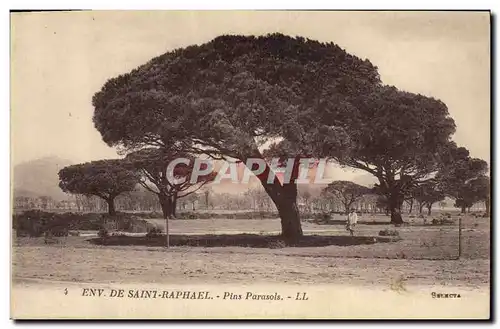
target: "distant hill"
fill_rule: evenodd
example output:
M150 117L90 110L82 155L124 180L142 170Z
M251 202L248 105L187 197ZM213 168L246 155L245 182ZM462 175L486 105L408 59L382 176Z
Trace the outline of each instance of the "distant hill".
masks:
M66 166L74 164L70 161L54 156L46 157L26 162L14 166L12 180L13 191L14 197L19 196L35 197L38 196L49 196L58 201L68 199L68 195L61 190L58 185L59 182L58 175L59 170Z

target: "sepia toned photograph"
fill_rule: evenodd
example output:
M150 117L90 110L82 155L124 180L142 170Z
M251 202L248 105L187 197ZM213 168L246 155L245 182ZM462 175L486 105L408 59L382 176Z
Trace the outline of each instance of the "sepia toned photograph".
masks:
M356 320L409 319L489 320L491 304L491 13L487 11L118 11L83 10L10 12L10 87L11 253L10 313L11 319L305 319Z

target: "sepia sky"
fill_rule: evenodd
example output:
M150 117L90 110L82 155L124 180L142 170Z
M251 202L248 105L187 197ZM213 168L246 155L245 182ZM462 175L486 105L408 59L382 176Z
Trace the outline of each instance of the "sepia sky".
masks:
M490 55L489 14L466 12L263 12L160 12L102 12L17 13L11 14L11 134L13 164L50 155L54 155L76 162L118 157L116 152L101 141L100 135L93 126L91 98L109 78L129 71L152 58L175 48L206 42L221 34L263 34L278 32L293 36L298 35L321 41L333 41L350 53L362 58L367 58L378 67L383 83L394 85L401 89L438 98L446 103L458 129L453 140L469 149L472 155L490 161Z

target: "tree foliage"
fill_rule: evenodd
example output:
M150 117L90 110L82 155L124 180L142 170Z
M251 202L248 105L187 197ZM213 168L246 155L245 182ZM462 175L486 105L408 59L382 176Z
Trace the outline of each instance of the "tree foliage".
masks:
M454 121L449 115L446 105L442 102L433 98L402 91L390 86L380 86L367 95L352 97L351 102L354 106L344 121L348 128L350 148L348 152L337 152L333 149L331 156L341 164L366 171L374 175L379 180L378 189L387 197L391 214L391 220L395 223L401 223L401 217L399 209L411 189L431 178L440 167L442 154L449 145L449 140L455 129Z
M419 203L419 209L421 213L423 206L427 207L428 211L428 215L430 215L432 207L435 203L445 199L445 193L439 189L437 184L433 182L427 182L415 188L413 192L414 199Z
M150 148L152 147L139 150L128 155L125 160L131 168L137 170L140 175L139 183L146 189L158 196L165 218L171 217L175 217L177 200L194 193L206 184L214 180L216 175L214 171L206 175L200 175L195 182L191 182L191 178L194 166L194 157L185 153L181 153L161 148ZM170 180L167 174L168 165L174 160L178 158L184 158L189 160L189 164L181 163L177 164L173 169L173 175ZM172 179L178 180L183 178L183 182L176 182ZM205 167L200 169L207 169Z
M449 148L440 170L436 176L436 180L440 183L441 188L449 196L455 199L455 206L461 208L463 213L475 203L479 201L485 201L489 203L489 194L490 187L489 179L486 175L488 171L488 166L487 162L481 159L471 157L469 151L463 147L453 146ZM489 210L489 204L487 206Z
M323 43L299 37L293 38L278 33L265 36L220 36L205 44L183 48L161 55L128 73L109 80L93 98L95 125L108 145L121 147L129 150L147 147L174 147L182 151L204 153L216 158L234 158L244 161L249 158L264 158L259 147L272 141L271 153L297 159L306 156L318 156L348 149L344 120L353 110L348 98L367 92L380 82L377 70L368 60L362 60L349 54L333 43ZM273 170L269 166L259 177L264 188L276 205L282 220L282 234L290 241L298 239L302 234L297 206L297 189L294 183L282 185L276 178L271 184L266 181ZM298 171L294 169L292 179L296 178Z
M378 195L377 199L376 200L376 206L378 209L385 210L386 214L390 213L389 212L389 203L387 197L383 195Z
M364 186L362 186L350 181L334 181L328 185L324 190L330 193L340 200L344 207L346 212L348 212L352 205L364 195L370 193L372 190Z
M63 191L75 194L94 195L104 199L108 204L108 210L110 215L115 215L114 200L121 193L132 191L138 183L138 176L124 165L123 160L102 160L73 165L64 168L59 171L59 186Z
M463 214L466 209L470 209L474 204L481 201L485 202L486 211L489 216L490 196L490 182L488 177L484 176L480 176L465 183L462 187L458 192L455 201L455 207L461 208Z

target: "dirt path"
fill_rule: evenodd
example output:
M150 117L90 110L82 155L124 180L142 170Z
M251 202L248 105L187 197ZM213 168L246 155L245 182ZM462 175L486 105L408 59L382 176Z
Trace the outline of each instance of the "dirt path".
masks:
M454 261L449 259L444 261L420 260L329 257L324 254L299 253L285 254L290 248L269 253L269 249L256 252L254 248L172 248L168 251L162 248L126 247L69 248L38 246L14 247L13 272L14 281L19 282L28 279L36 279L77 282L124 283L171 283L194 282L233 283L238 282L322 283L371 285L376 284L388 285L400 279L410 285L422 285L485 286L489 284L489 261L484 259Z

